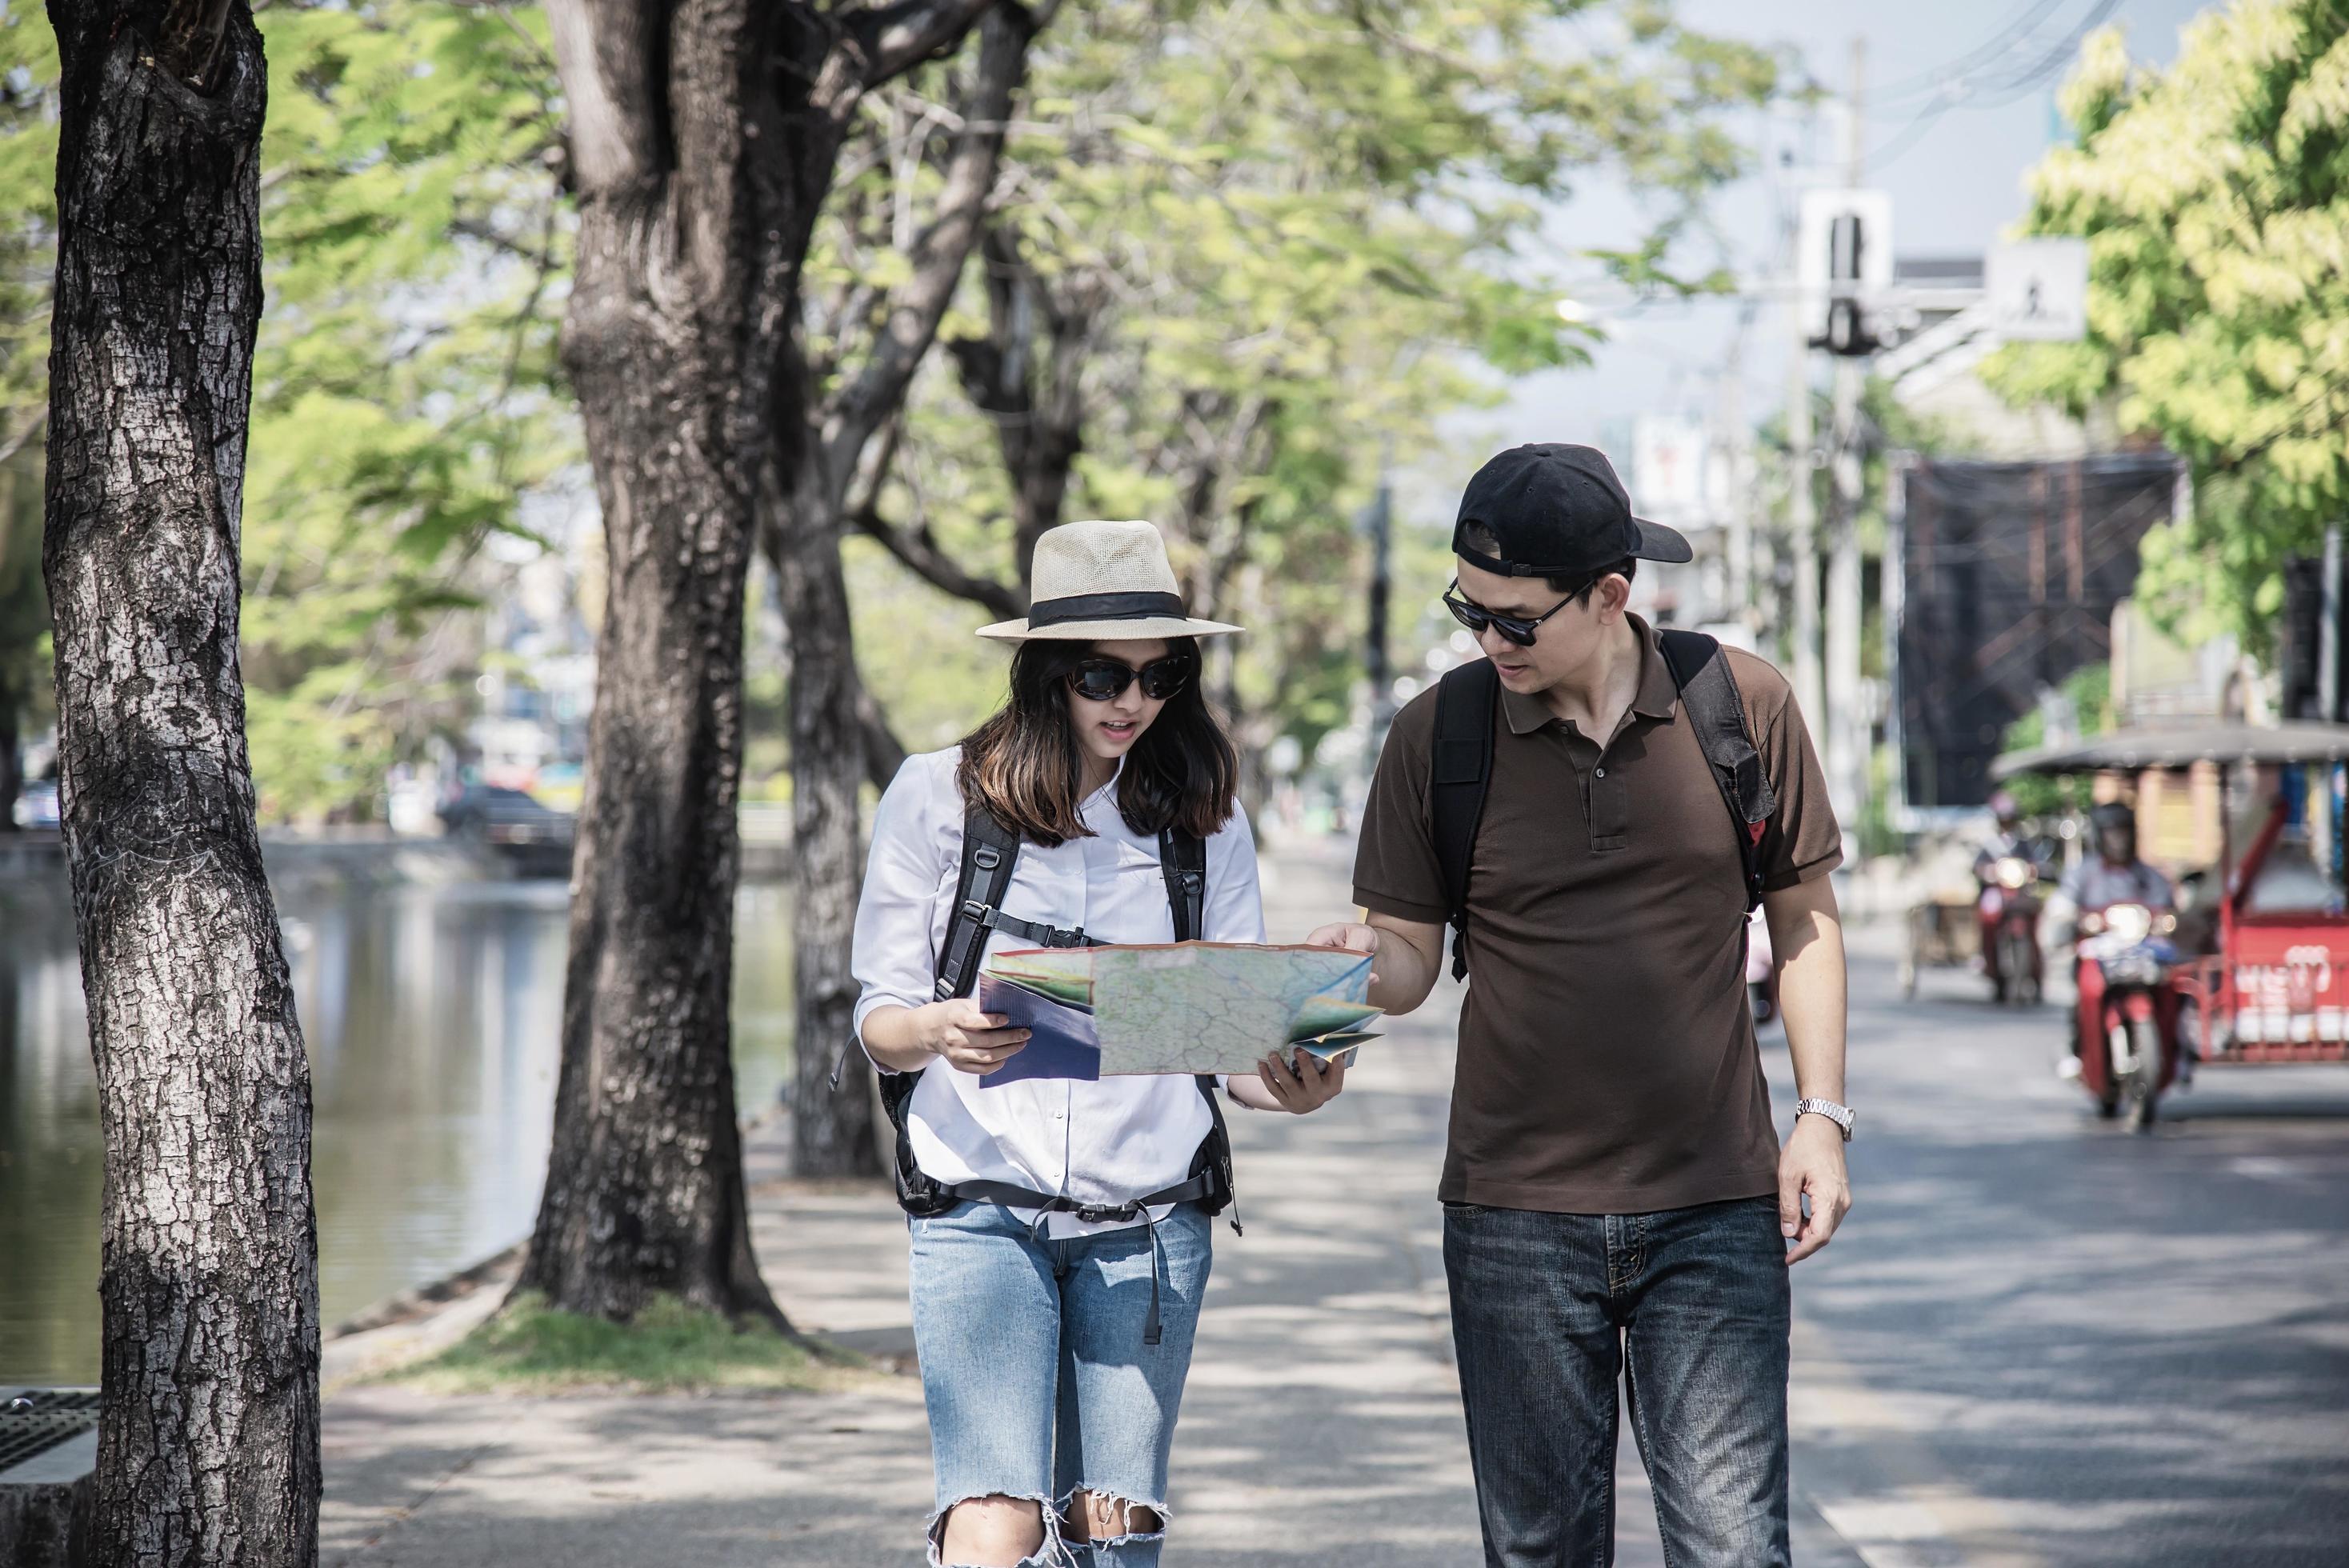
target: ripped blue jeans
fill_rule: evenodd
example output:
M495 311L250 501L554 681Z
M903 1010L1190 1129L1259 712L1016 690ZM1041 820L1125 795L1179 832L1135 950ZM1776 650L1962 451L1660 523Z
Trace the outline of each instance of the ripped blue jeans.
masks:
M1044 1544L1030 1563L1044 1568L1157 1568L1164 1542L1169 1452L1211 1261L1211 1220L1195 1204L1180 1204L1157 1228L1158 1258L1143 1225L1051 1241L999 1204L973 1202L939 1216L911 1218L910 1293L917 1351L932 1435L937 1500L929 1536L936 1565L946 1512L960 1501L992 1496L1036 1501L1044 1513ZM1057 1516L1079 1490L1156 1513L1158 1528L1092 1542L1065 1539ZM1159 1290L1160 1342L1143 1343L1155 1265Z

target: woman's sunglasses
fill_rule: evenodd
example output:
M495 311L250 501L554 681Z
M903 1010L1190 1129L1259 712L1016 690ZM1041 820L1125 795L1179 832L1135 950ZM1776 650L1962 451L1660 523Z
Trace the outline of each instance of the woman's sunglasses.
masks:
M1539 616L1529 619L1495 614L1459 596L1456 579L1444 592L1442 600L1457 621L1473 633L1480 633L1489 626L1520 647L1534 645L1541 624L1589 591L1588 585L1570 593Z
M1092 701L1106 702L1119 698L1138 677L1144 696L1154 700L1165 700L1179 692L1189 681L1194 663L1187 655L1169 655L1148 662L1140 670L1109 658L1090 659L1077 665L1067 676L1070 686L1080 696Z

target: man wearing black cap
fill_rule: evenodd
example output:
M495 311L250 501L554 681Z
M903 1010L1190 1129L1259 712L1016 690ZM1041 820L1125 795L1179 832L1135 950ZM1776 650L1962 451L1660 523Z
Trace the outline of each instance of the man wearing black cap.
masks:
M1488 1565L1546 1568L1610 1562L1618 1378L1622 1378L1671 1563L1715 1568L1787 1563L1787 1265L1825 1247L1847 1210L1844 950L1827 873L1840 861L1840 841L1805 726L1784 677L1758 657L1660 633L1625 608L1638 561L1688 562L1691 547L1676 532L1636 518L1606 458L1589 448L1540 444L1501 453L1471 480L1454 533L1457 581L1444 597L1489 657L1409 704L1394 719L1365 809L1353 890L1367 921L1324 927L1312 939L1376 954L1371 1000L1398 1014L1423 1002L1441 970L1445 923L1455 923L1467 975L1444 1172L1445 1265ZM1747 913L1757 893L1780 961L1781 1004L1801 1099L1783 1152L1775 1134L1744 985Z

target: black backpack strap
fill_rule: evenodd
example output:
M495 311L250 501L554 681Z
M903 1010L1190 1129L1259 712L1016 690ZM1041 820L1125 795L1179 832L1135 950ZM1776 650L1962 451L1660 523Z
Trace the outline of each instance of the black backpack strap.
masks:
M1159 835L1161 866L1174 923L1174 936L1177 942L1199 940L1203 930L1206 885L1206 841L1172 826Z
M1439 683L1429 785L1431 836L1454 928L1453 971L1455 980L1465 975L1466 893L1475 839L1486 797L1494 755L1495 708L1499 689L1497 673L1488 659L1480 659L1445 672Z
M981 806L967 810L955 906L939 955L934 997L942 1000L968 995L977 984L979 959L990 924L989 915L999 914L1001 900L1010 885L1020 847L1019 835L1006 828Z
M1763 902L1761 843L1776 806L1775 792L1749 729L1743 697L1718 641L1708 634L1669 627L1660 633L1661 650L1737 831L1749 913Z
M1162 872L1165 882L1175 939L1179 942L1203 938L1206 851L1205 841L1175 826L1160 832L1159 844ZM1228 1135L1221 1110L1216 1075L1195 1075L1197 1086L1211 1113L1211 1136L1203 1142L1194 1164L1192 1181L1199 1187L1195 1198L1208 1214L1217 1213L1233 1202L1234 1183ZM1237 1234L1241 1229L1236 1208L1231 1222Z
M978 983L979 956L986 942L991 916L1009 886L1019 850L1019 838L981 808L967 810L955 906L939 954L934 995L940 1000L969 995ZM884 1071L876 1076L884 1108L896 1133L894 1171L899 1204L912 1214L934 1214L946 1212L957 1202L953 1191L922 1174L913 1155L906 1109L921 1075Z

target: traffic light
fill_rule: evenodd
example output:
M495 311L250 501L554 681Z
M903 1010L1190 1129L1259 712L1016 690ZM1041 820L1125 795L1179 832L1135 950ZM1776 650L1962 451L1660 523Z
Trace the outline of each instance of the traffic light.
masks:
M1831 301L1824 346L1830 354L1839 356L1867 356L1879 346L1868 325L1857 292L1862 284L1867 236L1862 215L1856 211L1837 214L1829 229L1829 279L1834 296Z

